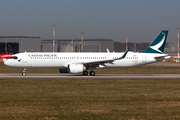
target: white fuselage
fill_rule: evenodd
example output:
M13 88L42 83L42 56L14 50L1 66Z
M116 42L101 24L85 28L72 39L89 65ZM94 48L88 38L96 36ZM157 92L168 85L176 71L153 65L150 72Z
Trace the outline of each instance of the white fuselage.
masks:
M96 52L89 53L83 52L85 53L63 53L53 52L55 53L49 52L26 52L24 53L19 53L15 55L19 59L15 60L13 59L9 59L4 62L4 64L11 67L22 68L61 68L66 67L69 65L67 64L76 63L82 63L93 62L97 63L99 61L106 60L115 59L123 55L123 53L94 53ZM108 67L130 67L142 65L151 63L159 61L164 59L155 59L155 57L158 57L165 56L165 54L147 53L140 53L128 52L125 58L120 60L115 60L111 63L105 63L104 65Z

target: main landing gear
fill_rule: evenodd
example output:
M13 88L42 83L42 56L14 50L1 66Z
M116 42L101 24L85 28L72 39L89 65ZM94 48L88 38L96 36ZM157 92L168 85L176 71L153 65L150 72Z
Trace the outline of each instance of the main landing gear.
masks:
M90 73L90 76L95 76L95 72L94 71L90 71L89 75ZM83 75L87 76L88 75L88 71L83 71Z
M91 76L95 76L95 72L93 71L91 71L90 74Z
M87 76L88 75L88 71L83 71L83 75Z
M26 74L26 69L24 67L22 74L24 77Z

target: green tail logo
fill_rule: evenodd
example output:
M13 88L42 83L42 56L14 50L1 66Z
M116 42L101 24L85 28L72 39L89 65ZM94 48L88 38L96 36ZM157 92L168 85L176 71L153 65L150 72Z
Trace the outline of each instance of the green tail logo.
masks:
M168 31L166 30L164 30L159 33L159 34L151 44L145 51L142 52L145 53L158 53L162 54L164 52L164 48L166 43L166 39L168 34Z

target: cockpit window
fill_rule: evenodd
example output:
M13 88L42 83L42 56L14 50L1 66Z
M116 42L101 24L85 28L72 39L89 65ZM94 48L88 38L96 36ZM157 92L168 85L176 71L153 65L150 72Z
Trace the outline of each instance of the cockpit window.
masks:
M18 57L16 56L11 56L10 60L11 59L18 59Z

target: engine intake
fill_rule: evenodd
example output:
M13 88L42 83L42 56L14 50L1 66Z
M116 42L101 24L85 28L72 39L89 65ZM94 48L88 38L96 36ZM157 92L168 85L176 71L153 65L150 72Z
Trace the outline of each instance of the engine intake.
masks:
M59 71L61 73L69 73L69 69L67 68L60 68Z

